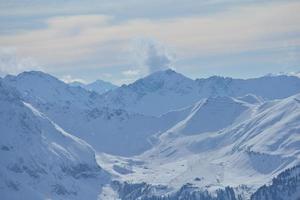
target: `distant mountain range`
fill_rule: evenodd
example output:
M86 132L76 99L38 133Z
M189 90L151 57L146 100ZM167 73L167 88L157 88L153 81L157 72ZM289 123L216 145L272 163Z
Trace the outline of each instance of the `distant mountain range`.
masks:
M104 97L102 104L110 107L121 108L130 111L154 116L158 116L168 112L174 110L189 106L202 98L221 96L239 97L249 94L253 94L265 100L281 99L300 92L300 79L295 76L284 75L274 76L266 76L258 78L248 79L239 79L227 78L216 76L204 79L199 79L193 80L170 69L164 71L160 71L138 80L131 84L120 87L103 95Z
M108 91L116 89L118 86L115 85L109 82L101 80L97 80L93 82L88 84L83 83L78 81L69 83L69 85L77 87L75 86L77 86L81 87L90 91L93 91L99 94L102 94L108 92Z
M300 78L293 75L275 75L249 79L237 79L214 76L209 78L193 80L172 70L157 71L131 84L115 88L100 89L101 82L95 82L94 86L81 85L77 83L68 84L48 74L37 71L24 72L16 76L9 75L0 80L0 127L1 131L0 150L1 157L0 166L0 194L5 199L89 199L150 199L196 199L233 200L284 199L295 200L299 198L299 177L300 151Z

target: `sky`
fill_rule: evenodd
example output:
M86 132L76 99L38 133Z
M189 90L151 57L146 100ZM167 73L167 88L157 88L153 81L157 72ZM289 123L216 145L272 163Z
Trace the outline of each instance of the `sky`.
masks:
M0 77L9 74L17 74L23 71L34 70L40 70L56 76L68 82L74 81L91 82L97 79L105 80L119 85L131 83L135 80L155 71L171 68L191 78L200 78L215 75L242 78L258 77L271 73L285 72L290 73L300 71L300 0L184 0L147 0L62 0L0 0Z

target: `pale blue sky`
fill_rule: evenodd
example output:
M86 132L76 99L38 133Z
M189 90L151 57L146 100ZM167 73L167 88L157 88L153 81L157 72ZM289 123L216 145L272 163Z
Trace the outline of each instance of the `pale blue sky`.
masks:
M89 0L85 1L73 0L54 0L50 1L42 0L0 0L0 76L10 73L15 74L25 70L42 70L53 74L65 80L82 80L88 82L98 79L103 79L118 84L131 82L153 71L170 67L192 78L201 77L207 77L213 75L230 76L243 78L259 76L271 73L300 71L300 1L278 0L274 1L254 0L213 0L209 1L199 0L187 0L183 1L175 0L153 0L149 1L137 0Z

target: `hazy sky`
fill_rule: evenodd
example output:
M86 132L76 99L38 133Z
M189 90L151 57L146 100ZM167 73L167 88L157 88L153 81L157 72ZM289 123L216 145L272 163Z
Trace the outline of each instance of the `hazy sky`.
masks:
M68 81L75 80L82 80L88 82L98 79L107 80L117 84L128 83L154 71L170 67L192 78L219 75L245 78L264 75L268 73L289 72L300 71L300 1L277 0L168 0L75 0L0 0L0 76L10 73L15 74L25 70L43 70Z

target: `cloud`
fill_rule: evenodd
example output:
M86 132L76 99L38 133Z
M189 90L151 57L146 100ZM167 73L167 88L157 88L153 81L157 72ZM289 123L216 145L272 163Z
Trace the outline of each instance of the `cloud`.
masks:
M42 63L61 64L68 64L80 61L92 60L102 62L98 65L106 65L119 64L125 61L126 54L126 50L133 38L142 37L154 38L175 49L178 57L194 57L200 55L205 55L231 53L260 49L281 48L284 43L296 45L300 45L300 37L288 37L300 32L300 28L297 25L300 19L299 14L300 2L288 2L286 3L272 3L261 6L234 7L227 10L228 11L206 16L198 16L176 17L169 19L158 20L160 19L151 20L140 18L127 20L115 23L113 16L97 15L87 15L65 16L56 17L46 20L46 28L36 30L24 31L20 34L5 36L0 36L0 45L11 46L17 47L19 51L24 54L36 56Z
M135 58L137 62L140 66L145 67L149 73L152 73L156 71L163 70L170 68L175 58L175 55L170 53L163 44L156 41L152 39L148 39L144 38L145 39L138 39L135 41L134 50Z
M290 75L296 76L300 78L300 71L296 72L290 72Z
M17 54L17 53L16 49L12 48L0 48L0 75L12 74L16 74L27 70L40 70L40 67L39 67L34 59L30 57L23 57Z
M285 72L277 73L281 75L286 75L295 76L300 78L300 71L296 72Z
M85 83L87 82L84 80L79 78L75 78L70 75L65 75L60 79L66 83L78 82L86 84Z
M140 71L138 70L128 69L130 70L126 70L121 73L125 76L136 76L140 74Z
M145 65L150 72L172 65L172 56L169 52L169 48L176 51L176 60L186 60L204 57L233 54L237 54L245 52L282 50L292 46L300 47L300 27L298 23L300 19L299 13L300 7L300 2L292 1L264 1L266 2L243 6L239 5L229 6L225 10L208 15L204 15L200 12L195 12L191 15L181 15L164 18L143 18L142 15L134 18L126 18L122 20L117 20L114 12L98 15L83 14L52 17L44 21L44 25L37 29L24 31L8 35L0 35L0 45L16 47L20 56L27 58L33 55L41 64L47 66L52 72L59 71L67 72L75 69L79 71L84 66L85 70L90 69L121 66L131 67L132 63L130 47L134 38L154 38L165 45L147 41L139 47L142 56L138 59L141 65ZM283 56L279 56L280 61ZM175 67L179 69L180 65ZM126 69L122 68L121 72Z
M256 1L263 2L269 0L250 0L246 1L234 0L213 0L209 1L201 0L186 0L184 5L181 0L168 0L164 1L158 0L147 1L127 0L123 1L117 0L87 0L83 2L79 0L65 1L60 1L56 0L50 1L28 0L24 1L16 0L0 0L0 5L1 11L0 16L4 16L23 17L40 15L44 16L65 14L69 15L81 13L104 13L112 15L113 14L124 19L141 17L148 18L158 18L187 15L192 15L200 13L213 13L225 9L233 4L250 4ZM168 7L168 12L164 9Z

